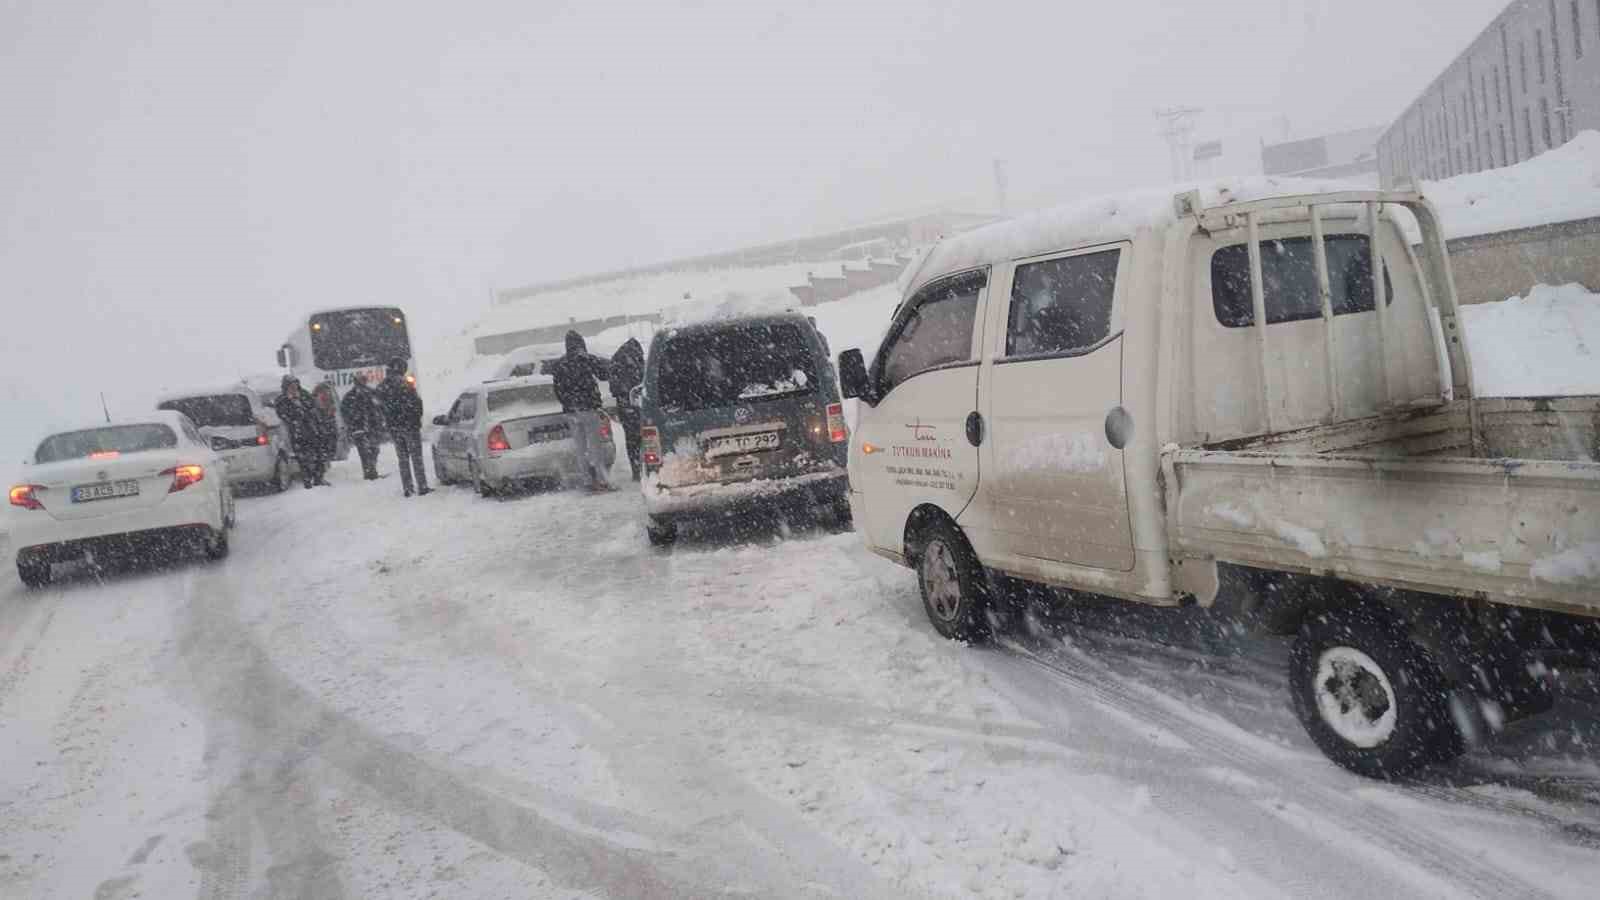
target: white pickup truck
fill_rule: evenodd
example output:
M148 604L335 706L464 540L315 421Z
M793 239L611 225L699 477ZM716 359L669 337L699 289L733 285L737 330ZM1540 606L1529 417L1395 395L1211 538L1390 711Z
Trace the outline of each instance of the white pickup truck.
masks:
M1067 602L1078 591L1160 606L1236 604L1278 632L1296 634L1289 675L1294 708L1316 743L1340 765L1383 778L1456 754L1483 730L1549 705L1543 661L1600 656L1600 397L1478 399L1438 216L1419 193L1305 191L1259 179L1184 194L1145 194L1089 203L983 228L939 243L917 268L873 361L849 350L838 359L844 395L861 399L849 460L852 512L871 550L917 570L928 616L946 637L982 639L1012 579L1048 587Z

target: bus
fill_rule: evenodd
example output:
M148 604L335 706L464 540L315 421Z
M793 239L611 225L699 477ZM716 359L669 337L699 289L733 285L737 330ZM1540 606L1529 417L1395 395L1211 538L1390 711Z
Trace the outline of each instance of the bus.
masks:
M388 360L402 356L408 364L408 380L415 384L416 365L404 312L397 307L364 306L325 310L312 313L292 331L278 350L277 359L281 368L296 376L308 391L326 383L341 397L358 377L373 385L384 376Z

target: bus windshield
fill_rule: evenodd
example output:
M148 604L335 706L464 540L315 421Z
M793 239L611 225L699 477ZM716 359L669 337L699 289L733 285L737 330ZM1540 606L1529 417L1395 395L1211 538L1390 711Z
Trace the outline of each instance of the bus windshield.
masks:
M312 316L309 323L313 361L316 367L325 371L382 365L394 357L410 358L411 352L404 315L399 309L374 307L322 313Z

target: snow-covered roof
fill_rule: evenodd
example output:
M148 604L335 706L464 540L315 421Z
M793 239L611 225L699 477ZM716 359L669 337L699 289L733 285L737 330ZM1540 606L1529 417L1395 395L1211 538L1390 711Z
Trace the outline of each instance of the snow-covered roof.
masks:
M553 378L547 375L537 374L531 375L511 377L501 377L489 379L482 382L481 386L485 391L490 392L503 389L530 386L547 385L553 383Z
M1350 189L1352 185L1342 181L1251 176L1130 191L1073 202L968 231L935 244L925 259L909 268L908 290L914 290L934 278L1002 259L1015 259L1095 244L1129 239L1143 231L1163 228L1176 222L1177 212L1174 197L1198 189L1206 207L1284 196Z
M255 394L256 390L241 380L223 386L166 392L158 396L155 402L158 405L169 402L198 397L232 394Z
M680 328L741 317L777 315L795 311L799 302L788 290L765 290L756 292L725 291L703 300L686 302L668 310L663 314L662 328Z

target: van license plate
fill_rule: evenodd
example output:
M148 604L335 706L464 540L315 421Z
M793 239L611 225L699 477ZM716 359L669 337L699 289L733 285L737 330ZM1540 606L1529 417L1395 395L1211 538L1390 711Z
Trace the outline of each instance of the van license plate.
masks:
M758 451L774 449L780 446L780 432L773 431L759 433L729 436L712 439L708 444L705 455L709 458L727 455L742 454Z
M137 496L140 492L139 482L135 480L122 481L75 486L72 490L71 495L72 502L77 503L131 496Z

